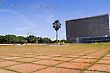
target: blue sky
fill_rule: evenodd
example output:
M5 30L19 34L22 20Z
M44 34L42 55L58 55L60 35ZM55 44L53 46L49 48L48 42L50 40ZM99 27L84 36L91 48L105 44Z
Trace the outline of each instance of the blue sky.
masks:
M0 35L13 34L18 35L22 35L26 36L29 32L30 33L36 36L47 37L52 38L50 39L55 39L55 31L52 27L52 23L56 20L60 20L62 27L59 31L59 39L65 39L66 37L65 21L67 20L81 18L90 16L94 16L104 14L110 14L110 0L0 0Z

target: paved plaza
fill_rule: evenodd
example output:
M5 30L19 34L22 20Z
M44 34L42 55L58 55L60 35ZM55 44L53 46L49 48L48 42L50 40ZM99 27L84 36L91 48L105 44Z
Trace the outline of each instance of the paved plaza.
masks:
M85 73L103 73L110 72L110 54L109 52L105 54L106 50L104 51L105 50L100 51L94 50L89 50L81 54L80 53L80 52L78 53L81 55L76 54L59 54L53 55L37 54L31 53L17 54L13 54L1 55L0 58L0 73L82 73L80 72Z
M33 53L32 52L18 53L0 54L0 73L110 73L110 50L108 49L85 49L87 50L82 49L78 50L80 49L76 50L73 50L75 51L71 53L67 52L63 53L45 54Z

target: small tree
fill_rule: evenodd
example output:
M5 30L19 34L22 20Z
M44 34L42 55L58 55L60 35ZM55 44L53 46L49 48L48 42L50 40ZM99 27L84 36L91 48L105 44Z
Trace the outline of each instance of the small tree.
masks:
M36 36L32 35L29 35L27 38L27 42L30 43L36 43Z
M53 27L55 29L56 33L56 41L58 41L58 31L61 27L61 25L59 21L60 20L56 20L55 22L54 20Z

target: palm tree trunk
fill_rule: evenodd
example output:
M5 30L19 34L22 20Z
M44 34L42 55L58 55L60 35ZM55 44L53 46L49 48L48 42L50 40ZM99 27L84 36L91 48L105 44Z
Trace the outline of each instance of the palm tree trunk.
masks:
M58 44L58 31L56 31L56 41Z

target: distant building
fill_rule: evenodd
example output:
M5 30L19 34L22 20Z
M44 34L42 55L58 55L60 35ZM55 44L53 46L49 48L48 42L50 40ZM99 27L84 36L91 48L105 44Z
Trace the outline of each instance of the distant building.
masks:
M72 20L67 20L66 23L66 36L67 40L74 42L78 42L79 39L77 38L88 37L100 37L109 36L109 15L107 14L103 15L102 15L90 17L78 19Z

